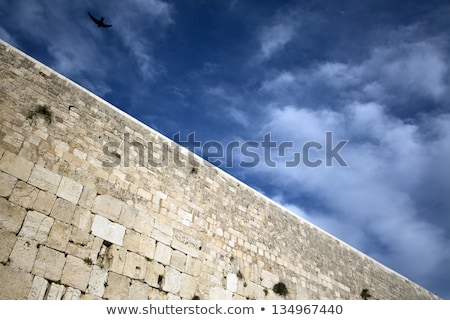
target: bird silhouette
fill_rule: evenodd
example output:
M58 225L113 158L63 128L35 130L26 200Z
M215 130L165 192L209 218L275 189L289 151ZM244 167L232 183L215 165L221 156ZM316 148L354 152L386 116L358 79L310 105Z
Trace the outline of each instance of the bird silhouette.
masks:
M102 16L100 20L95 18L89 11L88 13L89 17L97 24L98 28L102 27L104 28L108 28L112 26L112 25L109 24L105 24L104 21L105 18Z

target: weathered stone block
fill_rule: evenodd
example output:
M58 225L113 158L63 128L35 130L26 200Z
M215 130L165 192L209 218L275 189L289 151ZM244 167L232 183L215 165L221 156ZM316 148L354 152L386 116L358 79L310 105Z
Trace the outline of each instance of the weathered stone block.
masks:
M211 300L231 300L232 298L232 294L231 292L220 287L211 287L209 291L209 295L208 299Z
M15 234L4 229L0 228L0 244L1 242L0 251L0 263L2 263L6 264L17 239Z
M95 215L91 230L93 235L94 235L110 242L122 246L124 237L126 228L120 224L114 223L103 217L99 215Z
M37 197L39 190L36 188L22 181L18 181L15 186L8 200L11 202L15 203L25 208L32 208L32 206Z
M125 263L127 251L122 247L115 245L111 245L108 249L106 253L106 256L104 264L105 268L106 268L116 273L120 274L124 271L123 270Z
M58 189L60 182L62 177L58 174L38 165L36 165L33 169L29 178L28 183L42 190L55 194Z
M132 280L131 287L130 285L129 295L128 299L133 300L146 300L148 299L149 291L149 287L146 283L136 280Z
M56 200L56 196L52 193L40 190L32 207L35 210L45 214L48 215L51 213L54 204Z
M127 229L125 233L123 244L124 247L129 251L137 252L139 247L139 245L141 238L141 234L133 230L129 229Z
M32 272L37 275L48 279L54 281L60 281L62 272L65 262L65 257L64 253L49 248L41 245L38 252L34 266Z
M181 273L178 271L170 267L166 267L165 269L165 273L163 286L163 290L173 294L178 294L181 284Z
M112 272L108 273L107 285L105 289L104 296L102 296L106 299L113 300L124 300L128 299L129 295L129 290L131 281L128 277Z
M14 187L17 181L17 178L13 176L6 173L0 171L0 196L3 197L7 197L11 194Z
M170 266L178 270L179 271L183 272L185 271L186 261L186 254L183 253L177 250L173 250L172 253L170 262Z
M89 232L91 231L92 224L94 219L94 215L88 210L79 206L77 206L75 210L72 222L73 225L80 229L84 231Z
M144 279L146 283L155 288L160 288L163 282L165 270L163 265L153 260L147 263L147 265L145 279Z
M279 276L270 272L265 270L261 270L261 279L262 277L261 284L262 286L268 288L272 288L275 284L279 282Z
M63 285L57 284L55 283L51 283L50 287L48 290L47 297L46 295L46 300L61 300L63 297L66 290L65 286Z
M156 248L156 241L153 239L145 235L141 235L141 236L138 249L138 253L150 259L153 259L154 257L155 252Z
M0 197L0 227L7 231L14 233L16 233L20 230L24 220L27 213L25 209L18 205L14 204L10 202L4 198Z
M75 208L76 207L73 203L61 198L57 198L51 212L50 216L54 217L55 219L69 224L72 222L74 214Z
M43 300L49 284L47 280L41 277L37 276L35 276L33 280L32 287L28 296L29 301L30 300Z
M26 216L22 227L18 235L29 240L35 240L42 244L46 242L51 228L53 224L54 219L43 214L39 212L33 211L29 211Z
M15 268L1 264L0 265L0 282L2 289L0 292L0 300L23 300L27 299L32 285L33 280L33 276L29 273L15 269Z
M81 292L79 289L74 289L76 288L67 287L63 297L63 300L80 300Z
M94 236L88 232L75 227L72 230L68 243L66 251L69 254L77 257L84 260L91 261L91 263L96 263L97 257L103 243L103 239Z
M181 273L180 286L180 290L179 294L181 298L186 299L191 299L197 294L198 286L198 279L185 273Z
M91 273L88 285L87 292L88 293L101 297L103 296L105 290L105 286L107 282L108 273L106 270L102 269L99 267L94 265Z
M78 203L81 207L89 210L91 209L96 197L97 197L97 191L94 189L89 188L85 186L82 191L79 199Z
M107 218L112 221L117 222L119 218L122 208L126 204L120 200L109 195L100 195L95 198L95 200L93 204L92 211Z
M62 272L61 281L62 283L80 290L82 291L86 291L92 267L79 258L69 255L66 260L64 268Z
M65 252L71 235L72 230L72 226L66 223L56 220L53 224L47 239L46 246L55 249L59 251Z
M5 172L23 181L27 181L31 173L34 166L32 162L14 154L6 150L0 160L0 170Z
M133 279L137 279L141 280L144 279L146 272L146 268L147 262L145 258L133 252L128 252L127 254L123 272L123 274Z
M62 177L59 187L56 193L57 196L67 200L75 204L77 204L81 194L83 187L83 185L71 179L66 177Z
M202 270L202 263L199 259L195 258L192 257L188 255L186 260L186 264L185 271L186 273L195 277L197 277L201 274Z
M119 218L119 223L127 228L131 229L135 225L135 221L139 211L131 206L127 205L124 205L121 210Z
M171 256L172 252L172 249L164 244L160 242L159 241L156 245L155 253L154 258L157 261L165 265L169 265L170 263Z
M36 241L21 239L23 238L19 238L16 242L10 256L10 265L15 268L28 272L31 272L38 252L37 243Z
M144 234L150 236L152 233L154 222L154 218L147 213L148 212L138 211L137 216L136 214L135 222L133 228L133 229L142 234Z

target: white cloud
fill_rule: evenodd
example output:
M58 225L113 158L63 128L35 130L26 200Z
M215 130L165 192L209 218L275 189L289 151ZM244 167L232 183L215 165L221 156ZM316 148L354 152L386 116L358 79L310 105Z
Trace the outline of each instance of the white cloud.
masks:
M171 6L167 2L156 0L135 0L126 2L118 1L112 17L116 26L115 31L119 36L123 45L126 47L134 58L142 77L147 80L152 80L158 75L164 72L165 67L154 58L153 45L153 40L160 37L164 28L173 23Z
M284 71L279 74L273 79L263 81L262 85L260 90L270 92L278 92L291 85L295 83L296 79L294 75L290 72L288 71Z
M264 29L263 29L261 33L259 38L261 47L261 52L264 59L269 59L277 52L282 49L285 45L291 41L294 35L294 26L291 24L279 23L275 25Z
M443 165L450 155L450 114L429 121L438 124L439 135L430 141L426 136L430 122L411 124L388 114L386 108L380 104L354 102L339 111L303 109L293 106L272 110L268 116L270 120L265 128L270 128L274 140L302 142L309 140L323 142L324 131L333 131L336 139L350 139L340 154L351 167L345 168L337 166L331 167L308 168L303 165L293 168L287 168L280 162L276 168L269 168L262 165L257 169L257 174L263 173L278 184L279 190L288 194L295 188L297 194L312 195L323 207L322 211L308 212L307 208L299 208L297 204L287 202L277 194L279 202L301 216L402 273L426 282L426 276L438 272L440 267L450 260L450 253L445 249L450 243L445 237L445 229L429 219L426 212L418 208L417 197L422 191L443 188L449 191L450 179L439 181L441 185L437 186L423 178L429 176L430 163L442 163L440 170L447 170ZM435 149L438 144L439 154ZM417 256L420 251L421 259Z
M317 91L322 91L323 95L333 95L333 104L340 100L348 101L376 101L384 104L405 103L415 98L431 99L436 102L450 102L449 62L438 42L429 40L409 43L399 43L395 46L378 47L373 49L369 57L363 61L341 62L323 62L305 69L283 70L262 82L260 91L271 94L279 99L283 100L287 91L291 99L295 98L299 102L307 102L311 98L317 101L317 97L321 98Z

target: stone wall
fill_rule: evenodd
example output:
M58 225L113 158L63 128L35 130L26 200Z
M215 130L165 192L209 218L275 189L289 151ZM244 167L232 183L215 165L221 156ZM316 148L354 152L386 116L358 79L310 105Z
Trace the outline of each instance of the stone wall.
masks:
M438 297L291 213L232 177L211 165L77 85L5 43L0 42L0 251L0 298L8 299L361 299L361 291L366 288L375 299L434 299Z

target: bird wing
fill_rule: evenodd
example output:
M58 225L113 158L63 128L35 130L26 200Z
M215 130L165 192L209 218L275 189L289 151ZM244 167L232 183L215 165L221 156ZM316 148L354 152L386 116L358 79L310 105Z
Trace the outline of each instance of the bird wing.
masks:
M108 28L113 26L111 25L102 23L101 26L105 28Z
M92 16L92 15L89 11L88 13L89 17L98 25L101 23L100 20L99 20Z

